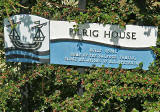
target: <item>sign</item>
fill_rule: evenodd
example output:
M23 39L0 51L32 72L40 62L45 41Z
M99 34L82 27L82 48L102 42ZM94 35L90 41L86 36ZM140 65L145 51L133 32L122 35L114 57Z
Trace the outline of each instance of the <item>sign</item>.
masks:
M119 26L115 25L106 25L95 23L90 23L81 25L76 29L72 26L77 25L73 22L59 21L50 21L51 28L50 41L51 41L50 46L51 51L50 52L50 62L53 64L75 65L82 66L90 66L95 65L99 67L103 65L106 67L110 67L117 68L121 63L123 68L130 69L137 67L138 67L139 63L143 62L143 69L148 69L148 67L153 61L155 57L154 56L153 51L149 48L152 46L156 46L157 33L157 29L156 27L144 26L128 25L127 24L126 29L120 29Z
M31 15L14 15L16 16L12 16L11 19L12 23L15 27L12 28L10 23L8 19L5 19L4 22L4 30L5 44L6 56L6 60L12 62L21 62L40 63L49 63L49 54L50 56L49 47L49 20L37 16Z
M15 24L17 24L15 28L11 29L10 24L6 18L4 22L5 26L4 28L5 40L6 55L7 61L45 63L66 65L85 66L94 66L103 67L101 66L116 68L122 63L122 68L131 69L139 66L139 63L143 62L143 69L147 70L149 65L154 61L155 57L154 52L149 48L156 45L158 27L148 26L126 25L126 29L122 29L117 25L106 25L95 23L87 23L78 25L73 22L48 20L43 18L31 15L17 15L12 17L11 17ZM74 26L78 26L76 28Z

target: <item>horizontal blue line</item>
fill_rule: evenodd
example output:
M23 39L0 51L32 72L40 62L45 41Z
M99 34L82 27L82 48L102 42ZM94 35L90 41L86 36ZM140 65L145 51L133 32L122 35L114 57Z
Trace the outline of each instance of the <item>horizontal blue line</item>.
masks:
M46 55L42 56L36 55L32 53L22 51L16 50L12 51L11 51L4 53L7 55L5 56L16 54L20 55L24 55L34 57L40 58L49 59L50 57L50 55Z
M8 59L5 61L10 62L20 62L33 63L42 63L40 61L32 60L33 59L20 58L16 58L14 59Z

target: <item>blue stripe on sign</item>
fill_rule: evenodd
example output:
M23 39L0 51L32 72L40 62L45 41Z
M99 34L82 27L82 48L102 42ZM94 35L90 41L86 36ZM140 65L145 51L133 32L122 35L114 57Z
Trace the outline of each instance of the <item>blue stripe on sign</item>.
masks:
M13 59L8 59L5 61L10 62L19 62L32 63L42 63L40 61L32 60L33 59L20 58L15 58Z
M49 59L49 54L47 55L42 55L44 56L33 54L32 52L28 52L17 50L12 50L14 51L9 51L5 53L6 56L15 54L22 55L27 55L28 56L40 58Z
M103 64L105 67L109 67L116 68L120 65L118 64L122 64L122 68L129 69L135 68L138 67L140 62L143 62L143 69L147 70L149 65L154 61L155 57L155 56L152 50L148 50L144 49L140 50L132 50L119 48L97 44L88 43L79 41L79 42L70 41L64 42L55 42L50 44L50 60L51 64L73 65L80 66L92 66L94 65L98 67L102 67Z

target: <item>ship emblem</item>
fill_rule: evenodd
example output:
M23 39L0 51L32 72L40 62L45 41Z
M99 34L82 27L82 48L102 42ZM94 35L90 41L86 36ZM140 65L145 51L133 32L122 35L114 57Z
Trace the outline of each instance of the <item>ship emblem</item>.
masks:
M44 42L45 37L43 33L41 27L42 29L42 27L47 25L47 22L43 23L40 23L40 21L36 21L34 22L35 26L31 27L32 30L35 30L35 34L33 38L32 36L33 39L33 42L31 43L25 43L21 42L20 38L21 38L18 33L16 29L17 28L12 28L10 33L9 34L9 39L10 37L12 44L13 42L14 47L18 48L19 49L26 49L35 50L39 49L42 45L43 40ZM13 24L18 25L16 24L21 24L21 21L19 22L14 23L13 19L12 22L13 20ZM7 27L11 27L11 25L7 25Z

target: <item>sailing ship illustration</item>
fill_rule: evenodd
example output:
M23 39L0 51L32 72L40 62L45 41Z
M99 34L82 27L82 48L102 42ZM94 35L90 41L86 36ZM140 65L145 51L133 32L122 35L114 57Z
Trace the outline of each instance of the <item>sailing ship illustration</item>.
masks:
M33 23L37 25L34 26L30 28L33 30L35 30L35 34L33 38L33 42L31 43L25 43L21 42L20 38L21 38L18 33L16 29L17 28L13 28L10 33L9 36L9 37L11 40L11 41L16 48L21 49L26 49L35 50L39 49L42 45L43 40L44 42L45 37L41 29L42 27L47 25L47 22L43 23L40 23L40 21L36 21ZM13 23L16 24L21 24L21 22L16 22L18 23ZM10 26L12 25L7 25Z

